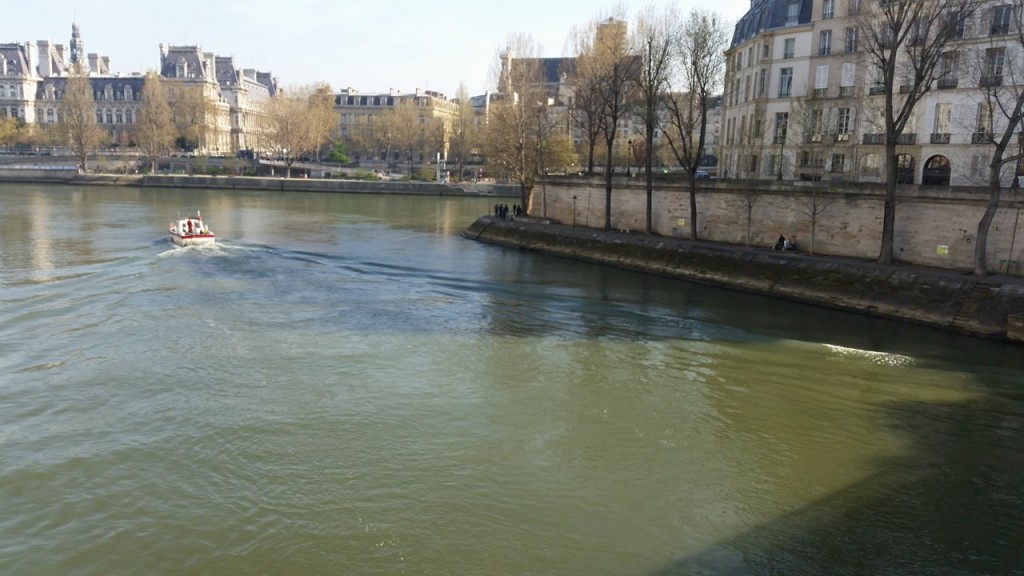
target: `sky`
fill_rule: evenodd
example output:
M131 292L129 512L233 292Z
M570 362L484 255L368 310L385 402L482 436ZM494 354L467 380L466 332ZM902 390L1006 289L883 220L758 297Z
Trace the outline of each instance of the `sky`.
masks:
M442 3L409 1L293 0L270 2L262 0L179 0L173 3L155 3L148 0L47 0L45 9L8 10L0 25L0 43L47 40L69 46L72 22L79 23L85 52L109 56L112 72L127 75L159 68L159 45L197 45L205 52L234 57L236 67L272 73L284 87L326 82L335 90L350 88L363 93L428 90L454 97L461 82L473 96L493 88L493 72L501 48L513 34L527 34L541 47L543 57L568 56L566 45L573 29L609 15L616 6L622 6L630 22L646 6L660 10L674 3L683 15L704 4L696 0L650 0L580 6L590 3L543 0L521 0L500 2L452 0ZM749 0L724 0L715 4L715 10L732 24L748 9Z

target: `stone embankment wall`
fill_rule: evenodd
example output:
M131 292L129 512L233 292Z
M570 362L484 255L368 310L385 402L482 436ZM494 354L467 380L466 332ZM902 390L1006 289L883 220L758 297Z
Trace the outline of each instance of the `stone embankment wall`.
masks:
M485 183L451 184L388 180L376 181L325 179L245 177L221 176L153 175L143 176L142 186L149 187L223 189L351 193L422 195L441 196L483 196L512 197L518 195L518 187Z
M698 238L718 242L743 245L749 241L752 246L771 246L781 234L794 241L800 250L818 253L876 260L879 253L883 213L883 191L879 186L846 183L776 182L729 180L701 180L697 186ZM960 270L973 270L977 227L988 201L988 191L983 189L899 185L893 253L902 262ZM605 219L605 192L603 179L582 177L550 177L542 179L535 188L531 215L581 227L603 228ZM991 271L1024 276L1024 190L1004 190L999 210L989 231L988 260ZM679 180L656 183L652 199L652 229L657 235L690 237L689 187ZM616 178L612 195L612 229L644 231L646 218L646 188L642 177L626 178Z
M1002 281L997 278L978 279L973 276L949 271L907 266L881 266L861 261L759 250L638 234L589 230L584 228L519 220L510 222L485 216L469 227L463 236L490 243L526 249L676 278L917 323L960 333L1024 342L1024 335L1014 320L1013 328L1009 323L1010 316L1024 313L1024 281Z
M436 196L477 196L511 198L518 198L519 190L517 186L487 183L447 184L391 180L377 181L361 181L357 180L247 177L171 175L156 175L80 174L75 170L31 169L0 169L0 182L51 183L86 185L116 185L167 188L190 188L211 189L353 193L425 195Z

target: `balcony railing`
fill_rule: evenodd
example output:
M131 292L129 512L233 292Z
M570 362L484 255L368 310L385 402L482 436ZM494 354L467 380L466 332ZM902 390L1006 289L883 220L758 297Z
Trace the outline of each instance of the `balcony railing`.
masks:
M868 145L880 145L885 143L885 135L882 133L865 133L863 136L863 144Z
M987 144L992 142L994 135L989 132L977 132L971 134L971 144Z
M815 89L814 92L814 97L819 98L823 98L827 97L827 88L825 89Z
M854 94L854 87L850 86L845 86L841 87L839 93L840 97L852 97Z
M869 95L879 95L885 93L885 89L884 85L877 84L879 85L874 85L869 88Z
M951 135L950 133L931 133L930 138L930 144L949 144Z
M773 139L773 143L776 144L785 144L786 142L786 136L775 136Z
M846 133L841 134L835 134L833 142L837 143L848 143L850 139L850 134Z
M1000 73L1000 75L981 75L979 85L982 87L990 87L1001 86L1003 82L1003 77Z
M909 84L904 84L899 87L899 93L902 94L909 94L912 90L912 86Z
M911 145L915 144L916 140L916 133L906 133L900 134L897 138L897 144L902 145Z
M937 85L937 89L953 89L957 88L958 84L958 78L943 78L938 80Z
M806 134L806 143L810 144L814 144L822 142L822 134L818 133L813 134Z

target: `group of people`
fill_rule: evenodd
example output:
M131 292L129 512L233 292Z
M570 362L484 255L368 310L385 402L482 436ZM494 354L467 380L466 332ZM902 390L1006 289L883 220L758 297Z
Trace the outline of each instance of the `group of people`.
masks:
M778 251L790 251L795 250L795 245L788 239L783 235L781 235L773 247L773 250Z
M511 215L512 219L517 216L522 216L523 212L521 207L517 203L510 208L507 204L496 204L494 207L494 216L504 219L508 219Z

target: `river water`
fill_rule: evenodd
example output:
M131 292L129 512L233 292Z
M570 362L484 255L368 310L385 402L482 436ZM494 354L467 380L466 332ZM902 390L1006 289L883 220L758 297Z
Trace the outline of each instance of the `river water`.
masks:
M458 236L494 199L57 187L1 185L0 190L0 573L41 575L188 574L518 575L853 574L1023 574L1024 562L1024 364L1022 348L477 243ZM215 246L177 248L166 239L166 221L197 208L219 237Z

